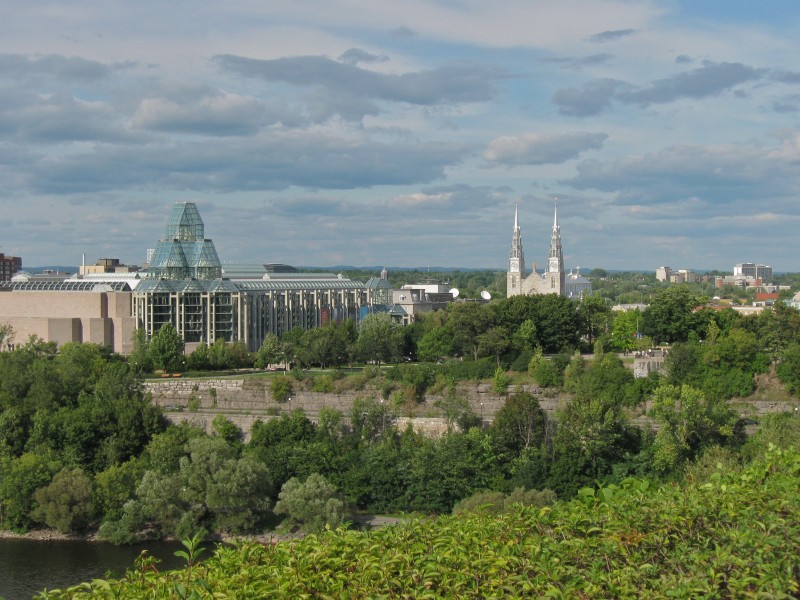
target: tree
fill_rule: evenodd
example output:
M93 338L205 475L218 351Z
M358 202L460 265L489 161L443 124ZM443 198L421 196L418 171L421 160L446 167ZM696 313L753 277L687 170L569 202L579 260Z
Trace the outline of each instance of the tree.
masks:
M430 329L424 333L417 346L417 353L420 361L434 362L446 357L454 355L453 344L453 338L450 331L441 325Z
M133 349L128 359L135 372L139 373L152 371L153 367L149 352L149 341L147 337L147 331L143 328L137 328L132 335Z
M536 341L528 340L529 347L538 346L546 353L557 353L570 350L578 346L580 325L576 303L569 299L555 294L544 294L546 295L515 296L489 305L496 314L496 324L504 327L509 331L517 331L525 321L530 320L535 324Z
M559 386L562 382L562 374L559 370L554 360L546 358L542 354L541 349L537 349L534 353L529 363L528 368L529 373L534 379L539 386L546 388Z
M498 369L500 366L500 356L504 354L511 346L511 338L507 331L502 327L492 327L484 333L478 335L476 339L478 344L478 351L480 356L495 356Z
M205 341L201 341L199 345L195 349L188 357L187 362L188 367L192 370L200 371L207 370L212 368L212 363L209 348Z
M630 352L634 350L637 346L636 340L642 318L641 312L637 309L616 312L612 320L611 331L612 345L618 351Z
M291 379L283 376L273 378L270 383L270 393L274 401L281 403L286 402L290 399L293 392L293 385Z
M155 368L167 371L173 371L181 368L183 359L184 345L183 341L171 323L165 323L153 337L149 345L149 355Z
M499 475L500 457L490 437L478 428L473 428L464 433L452 433L446 434L435 440L419 440L419 444L411 458L407 473L406 501L410 509L426 512L447 513L451 511L456 502L471 495L477 491L491 488Z
M795 396L800 395L800 342L796 342L789 345L782 351L777 368L777 373L780 379L786 386L789 393Z
M34 497L37 506L31 513L32 518L62 533L79 532L84 531L93 521L95 510L92 495L92 480L84 471L79 468L72 469L64 468L56 474L50 484L36 490Z
M265 368L270 365L280 363L285 360L285 353L280 339L272 333L267 333L259 349L256 353L254 364L255 368Z
M687 286L678 285L666 288L658 293L643 314L642 329L643 333L650 336L658 343L666 342L670 343L688 340L691 331L696 331L692 316L694 310L702 304L702 299Z
M448 431L452 431L456 425L461 431L466 431L472 427L480 427L482 424L481 417L474 413L467 398L456 393L455 390L451 390L444 398L436 401L434 405L442 411L446 420Z
M62 467L49 455L28 452L15 459L0 458L0 528L16 530L26 530L32 522L31 512L35 507L34 492L41 487L48 485L54 475Z
M275 514L286 515L290 526L298 526L302 529L309 532L318 532L327 527L336 528L344 519L344 503L338 496L336 488L324 476L314 472L303 481L297 478L292 478L283 485L279 494L279 499L274 508Z
M374 313L366 316L360 324L357 344L359 353L364 360L378 363L389 362L397 358L399 353L399 337L398 326L393 323L390 316L385 313Z
M607 330L611 315L611 308L607 300L603 297L599 295L594 294L583 297L578 306L578 315L581 326L581 333L587 337L589 345L593 345L595 338L602 334Z
M477 303L455 303L448 306L447 318L445 326L453 341L452 347L455 354L462 355L471 355L473 359L477 360L479 352L479 342L478 337L489 330L495 323L495 313L489 306Z
M677 467L701 454L702 450L710 446L729 443L736 438L738 417L724 401L707 399L701 391L686 385L679 386L663 385L655 391L651 415L660 425L653 444L654 454L653 460L655 468L661 471L672 471Z
M547 418L537 398L528 392L518 392L508 397L503 407L496 413L494 421L489 431L498 446L515 455L530 447L540 446L544 441L545 430Z
M0 326L0 351L7 349L13 342L15 336L14 331L12 327L9 323L2 323Z

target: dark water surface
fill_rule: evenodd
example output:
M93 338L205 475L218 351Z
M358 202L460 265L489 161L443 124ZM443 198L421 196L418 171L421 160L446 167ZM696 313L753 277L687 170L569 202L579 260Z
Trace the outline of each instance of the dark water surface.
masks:
M14 539L0 539L0 598L7 600L29 599L42 590L69 587L97 578L120 577L130 568L143 549L147 549L150 555L160 559L159 570L179 568L186 562L172 554L182 547L179 542L145 542L128 546L117 546L98 542Z

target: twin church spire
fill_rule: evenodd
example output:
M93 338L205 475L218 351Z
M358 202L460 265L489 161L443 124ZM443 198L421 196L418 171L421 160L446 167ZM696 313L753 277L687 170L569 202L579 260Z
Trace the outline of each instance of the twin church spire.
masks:
M554 198L554 220L551 235L550 248L546 272L541 274L537 273L534 265L533 273L527 275L525 271L524 254L518 215L518 203L515 207L514 225L507 277L507 296L526 294L554 293L564 295L564 267L563 254L557 208L557 198Z

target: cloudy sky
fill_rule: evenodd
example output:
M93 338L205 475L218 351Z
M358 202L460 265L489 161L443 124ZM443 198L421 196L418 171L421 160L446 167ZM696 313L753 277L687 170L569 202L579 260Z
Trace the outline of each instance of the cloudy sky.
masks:
M108 256L139 264L162 235L172 202L195 201L223 262L284 262L301 266L366 265L506 268L515 205L518 201L527 262L545 265L555 195L558 199L566 266L616 269L701 268L730 270L737 261L763 262L780 271L800 271L797 237L800 226L800 9L795 0L653 0L406 0L402 2L351 0L248 0L210 1L31 0L2 2L0 33L0 252L22 256L26 265L73 264Z

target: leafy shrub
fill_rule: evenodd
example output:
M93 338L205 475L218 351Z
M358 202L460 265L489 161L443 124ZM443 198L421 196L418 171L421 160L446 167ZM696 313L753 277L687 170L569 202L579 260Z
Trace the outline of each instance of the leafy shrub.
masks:
M510 383L510 378L499 366L495 371L493 379L493 391L497 394L501 396L505 395L507 391L508 386Z
M219 547L200 569L157 572L141 561L122 580L97 580L70 589L46 592L45 598L148 597L206 597L210 587L220 597L241 597L244 585L251 597L304 597L311 590L321 597L451 597L458 598L549 597L633 598L752 597L787 598L797 596L797 541L800 537L800 453L772 451L745 470L716 471L707 483L657 486L631 478L616 486L585 490L580 500L554 503L547 511L532 506L497 516L473 515L412 520L365 534L340 529L275 546L245 541Z
M448 361L439 366L439 372L451 379L456 380L480 380L492 378L497 367L496 361L494 357L487 357L476 360L458 360Z
M289 400L293 392L293 385L291 379L284 377L276 377L272 379L270 386L270 392L274 401L281 403L283 403Z
M488 515L498 515L510 512L516 505L523 506L544 507L556 503L556 494L550 490L543 490L527 489L523 487L518 487L507 495L501 492L481 491L457 503L453 510L453 515L476 513Z
M528 349L525 349L518 354L518 355L510 365L510 370L517 372L523 372L523 373L528 371L528 366L533 355L532 351Z
M326 374L317 376L313 379L313 383L312 388L314 392L325 393L332 393L334 390L334 382L331 376Z
M64 468L56 474L49 485L38 489L33 496L38 506L31 512L33 518L62 533L79 532L85 530L91 523L95 510L92 497L92 479L79 468L73 469Z
M286 515L290 526L298 526L307 532L317 532L322 530L327 526L334 528L342 522L344 515L344 503L338 498L336 488L321 475L313 472L304 482L294 477L284 484L279 494L279 499L274 508L274 512L279 515Z

